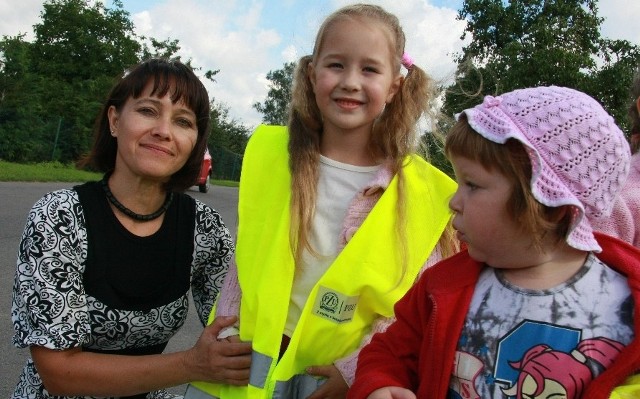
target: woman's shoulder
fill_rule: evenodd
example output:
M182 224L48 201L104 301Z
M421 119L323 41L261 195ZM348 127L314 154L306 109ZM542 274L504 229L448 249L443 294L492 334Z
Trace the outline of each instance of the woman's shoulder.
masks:
M53 235L60 234L62 235L73 232L84 236L83 231L85 227L85 216L77 192L72 189L62 189L47 193L36 202L31 208L27 216L25 232L32 231L46 232Z
M41 197L40 201L54 201L61 198L66 199L71 199L77 201L78 196L77 191L73 188L63 188L65 189L60 189L48 192Z
M32 212L39 209L45 208L49 209L54 208L62 208L73 209L79 205L79 199L77 191L70 188L68 189L61 189L49 192L40 198L32 207Z
M216 213L217 215L217 211L209 205L198 199L188 196L193 200L195 204L195 208L197 213L213 214Z
M217 210L205 203L199 200L194 198L196 210L195 214L196 216L196 232L214 233L215 236L226 236L229 234L226 226L221 216Z

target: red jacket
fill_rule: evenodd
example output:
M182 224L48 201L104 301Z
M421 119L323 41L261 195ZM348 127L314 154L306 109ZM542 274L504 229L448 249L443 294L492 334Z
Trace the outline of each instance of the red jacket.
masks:
M360 353L355 381L348 393L348 399L365 398L376 389L388 386L403 387L415 392L419 399L445 399L447 395L459 335L463 326L476 283L483 266L469 257L466 250L439 263L427 270L413 287L395 306L397 321L384 333L376 334L371 342ZM640 371L640 311L636 308L640 301L640 250L619 240L596 233L596 238L604 250L596 256L606 264L626 276L636 305L634 312L634 326L635 338L618 356L613 365L591 382L583 394L583 398L595 399L608 398L612 390L623 382L626 377Z

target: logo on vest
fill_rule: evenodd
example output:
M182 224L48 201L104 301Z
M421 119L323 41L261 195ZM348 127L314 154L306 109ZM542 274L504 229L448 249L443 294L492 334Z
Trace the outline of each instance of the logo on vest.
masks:
M313 314L337 323L342 323L352 321L359 297L355 296L351 297L340 293L322 286L319 286L318 291L313 309Z

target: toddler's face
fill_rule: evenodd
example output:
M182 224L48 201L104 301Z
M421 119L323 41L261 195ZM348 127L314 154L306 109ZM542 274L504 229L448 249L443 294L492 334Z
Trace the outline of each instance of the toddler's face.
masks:
M476 260L497 268L514 268L525 267L529 265L527 257L522 256L530 250L532 242L530 238L507 211L507 204L513 189L513 183L504 175L496 170L488 170L478 162L461 156L452 156L451 160L459 186L449 205L454 212L453 226L457 231L458 238L467 245L470 256Z

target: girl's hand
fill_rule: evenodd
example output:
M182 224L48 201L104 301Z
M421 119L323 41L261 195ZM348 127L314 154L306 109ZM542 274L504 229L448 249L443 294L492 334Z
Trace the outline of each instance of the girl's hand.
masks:
M346 398L348 386L338 369L333 364L328 366L314 366L307 368L307 373L314 376L325 377L327 380L311 395L306 399L342 399Z
M416 395L410 390L404 388L396 387L391 386L378 389L371 393L366 399L416 399Z

